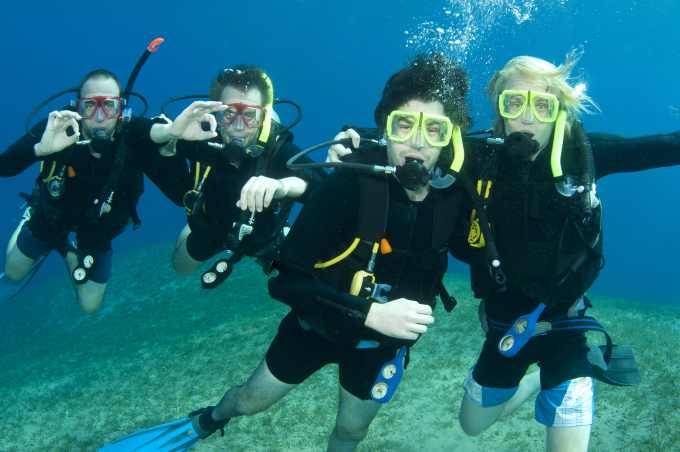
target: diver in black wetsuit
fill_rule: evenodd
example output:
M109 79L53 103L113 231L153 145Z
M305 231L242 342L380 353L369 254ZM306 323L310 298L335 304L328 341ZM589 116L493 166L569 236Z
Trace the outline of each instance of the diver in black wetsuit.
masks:
M0 176L9 177L18 174L37 161L42 165L33 193L27 199L29 206L8 244L5 266L5 278L18 282L30 273L36 263L53 249L63 256L76 284L78 301L85 312L94 313L101 305L110 274L112 257L111 242L130 223L139 224L136 209L137 202L143 191L143 172L168 194L174 181L166 176L175 172L168 169L173 163L159 158L158 148L149 137L152 121L142 118L123 119L124 104L119 82L114 73L101 69L87 74L78 88L78 98L75 110L52 111L46 121L40 123L0 155ZM75 243L69 243L69 233L75 233Z
M172 122L154 125L151 138L164 145L163 151L168 157L188 162L189 170L177 176L183 182L178 185L187 214L187 225L178 237L173 260L174 267L180 273L191 273L203 262L224 251L227 258L218 260L209 271L203 274L202 283L205 288L213 288L226 278L237 261L244 255L256 257L268 274L277 249L283 237L283 231L293 199L299 199L324 177L323 171L307 171L298 177L284 165L298 151L291 134L275 121L273 86L269 78L259 67L242 65L220 71L209 92L210 101L192 103Z
M597 348L586 343L585 330L604 331L596 320L584 315L589 303L584 294L597 277L602 266L602 207L596 192L595 181L605 175L680 164L680 134L624 139L601 134L585 134L576 118L591 101L580 87L572 87L566 82L577 59L571 54L566 63L558 67L538 58L517 56L494 76L489 85L489 96L499 116L493 132L503 140L470 140L466 142L467 157L466 169L477 182L477 191L489 218L494 237L485 237L479 230L480 221L474 209L463 215L468 224L462 229L461 247L455 247L454 255L470 263L473 291L482 301L479 316L487 333L481 354L465 382L465 394L460 413L460 423L467 434L478 435L502 416L510 414L526 399L540 390L536 403L536 420L547 427L547 451L587 450L594 410L593 377L613 385L633 385L640 380L631 349L621 346ZM490 278L484 255L489 239L494 240L506 279L502 285ZM538 363L541 371L524 376L531 363Z

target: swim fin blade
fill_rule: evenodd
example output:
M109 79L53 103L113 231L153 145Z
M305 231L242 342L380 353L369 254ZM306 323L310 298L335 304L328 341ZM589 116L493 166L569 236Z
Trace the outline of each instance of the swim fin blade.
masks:
M639 384L641 380L641 376L631 347L626 345L613 345L608 362L604 363L604 359L600 358L599 361L591 360L591 364L593 369L593 376L604 383L617 386L631 386ZM599 346L599 351L602 357L606 352L606 346ZM590 353L589 358L594 354Z
M178 452L189 451L200 439L198 435L193 428L191 419L188 416L150 428L133 433L103 447L98 452L130 452L134 451L145 452L159 451L164 452Z

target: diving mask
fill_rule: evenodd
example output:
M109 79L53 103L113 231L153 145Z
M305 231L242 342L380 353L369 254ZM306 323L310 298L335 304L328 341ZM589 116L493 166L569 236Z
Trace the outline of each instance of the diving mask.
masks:
M554 95L549 93L524 90L504 90L500 95L498 101L499 112L501 117L508 119L516 119L525 114L528 105L535 119L544 123L552 123L556 121L559 111L559 99Z
M421 112L415 112L395 110L390 113L387 119L386 128L386 132L387 138L396 143L404 143L416 137L417 132L430 147L440 148L447 146L451 140L453 129L453 124L449 118L445 116L428 114Z
M79 98L76 105L77 111L83 119L95 119L99 120L112 119L117 119L120 115L122 111L122 101L120 96L92 96L88 97Z
M216 116L221 125L224 127L232 126L234 129L239 130L256 128L261 125L264 115L264 109L262 106L242 103L233 103L229 104L226 104L227 109L216 113Z

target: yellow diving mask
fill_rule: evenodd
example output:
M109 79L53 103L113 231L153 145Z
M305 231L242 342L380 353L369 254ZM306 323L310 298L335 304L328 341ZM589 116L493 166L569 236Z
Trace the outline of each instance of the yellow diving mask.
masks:
M403 143L415 138L416 134L420 133L425 142L432 147L440 148L449 145L453 131L453 124L449 118L445 116L428 114L421 112L415 112L395 110L391 112L387 118L386 129L387 138L396 143Z
M507 119L516 119L524 115L528 105L533 115L539 122L548 123L552 123L556 121L559 111L559 99L554 95L549 93L524 90L504 90L500 95L498 101L498 105L500 116Z

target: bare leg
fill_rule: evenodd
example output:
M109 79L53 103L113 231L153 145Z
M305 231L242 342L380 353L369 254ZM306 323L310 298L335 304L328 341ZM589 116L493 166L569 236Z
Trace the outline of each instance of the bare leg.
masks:
M11 236L7 246L6 253L5 269L4 270L6 278L11 281L21 281L30 271L33 267L35 261L21 252L16 244L19 233L27 220L25 217L19 224Z
M517 392L513 396L513 397L504 404L504 408L501 417L504 417L510 415L530 397L534 396L541 390L540 381L540 371L538 370L524 376L520 382Z
M466 434L470 436L476 436L480 434L496 422L503 414L504 407L508 402L500 405L489 407L483 407L478 403L465 394L462 401L459 416L459 420L461 427Z
M263 360L244 385L237 386L233 387L227 391L219 403L214 409L212 413L214 420L221 420L246 415L252 415L265 410L281 399L291 390L298 385L287 384L282 382L275 377L268 368L265 360Z
M548 427L546 430L546 452L586 452L588 448L591 426L585 426L563 427Z
M176 241L173 257L173 266L176 272L185 275L192 273L201 265L201 262L194 259L190 256L187 250L187 238L191 231L189 225L186 225L180 233Z
M520 382L518 389L512 398L500 405L489 407L483 407L466 394L463 399L460 410L459 419L463 431L468 435L473 436L477 436L487 429L502 417L509 415L517 409L526 399L535 394L540 390L540 372L536 371L524 376Z
M327 452L349 452L354 451L360 441L364 439L368 432L369 426L377 414L381 406L380 404L371 400L363 400L356 397L340 386L339 404L335 427L329 438Z

